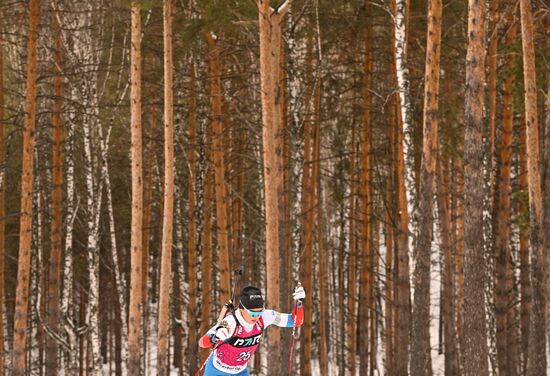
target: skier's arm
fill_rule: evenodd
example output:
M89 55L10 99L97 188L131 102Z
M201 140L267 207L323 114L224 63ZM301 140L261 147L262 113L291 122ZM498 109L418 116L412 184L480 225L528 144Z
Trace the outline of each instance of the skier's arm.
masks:
M265 327L272 325L285 328L289 328L302 325L304 319L303 306L300 300L291 313L282 313L272 310L265 310L262 316L264 323Z
M233 317L229 316L225 318L221 325L214 326L208 330L206 334L202 336L199 340L199 347L204 348L208 348L212 346L219 341L223 341L230 338L236 327L236 323Z

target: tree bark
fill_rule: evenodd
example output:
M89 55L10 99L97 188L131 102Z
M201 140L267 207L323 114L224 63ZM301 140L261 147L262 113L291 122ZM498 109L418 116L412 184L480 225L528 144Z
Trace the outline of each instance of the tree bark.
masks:
M406 11L407 7L406 0L399 0L399 8L394 0L390 2L392 11L396 16L393 33L395 43L392 47L394 57L391 68L395 67L395 73L399 90L395 103L397 108L397 148L396 159L397 181L397 202L399 217L399 231L397 235L398 250L397 255L397 271L395 300L397 309L396 316L396 330L395 334L397 339L395 346L395 371L397 375L404 375L409 373L409 352L411 321L410 282L409 259L409 219L412 215L410 205L414 191L414 175L412 165L406 165L413 157L410 148L411 144L410 115L410 104L408 92L408 72L406 62L406 52L405 48L407 35L406 24L407 15Z
M130 102L131 152L132 196L131 234L130 301L129 307L128 334L128 374L138 374L140 369L140 348L142 313L143 303L142 299L143 279L142 273L143 229L143 174L142 149L141 82L141 6L139 1L133 1L131 11L131 85Z
M197 356L198 352L197 343L197 330L198 314L196 306L198 290L196 275L197 275L197 236L196 232L197 228L197 209L195 191L195 181L197 177L196 159L197 133L197 106L196 83L196 67L193 61L191 68L191 87L189 101L189 137L188 158L189 168L188 199L189 220L188 237L188 264L189 286L189 297L188 310L189 322L188 353L189 371L194 372L197 367Z
M300 263L300 273L303 277L303 286L306 291L312 291L313 285L313 226L313 211L312 202L313 198L312 167L313 156L312 145L314 138L314 129L311 111L311 102L313 95L313 89L310 85L305 88L304 102L306 110L304 118L304 143L302 181L301 224L302 222L301 245L302 253ZM304 334L300 349L301 368L300 373L306 376L310 376L312 371L311 366L312 330L313 303L312 294L306 294L305 307L312 307L304 311L304 323L300 331ZM314 79L312 66L313 54L313 38L311 33L308 34L306 45L306 80L313 83Z
M157 364L159 376L167 376L169 372L168 355L168 348L170 335L169 330L169 308L172 274L172 248L174 197L174 130L173 107L173 76L172 29L173 14L172 9L172 0L163 0L164 47L164 166L164 201L161 261L158 325L158 346Z
M433 234L433 215L434 209L433 196L438 144L438 126L440 62L441 40L442 6L441 0L430 0L428 10L428 26L427 37L425 77L423 134L424 138L422 155L419 200L419 230L416 248L416 262L414 276L415 285L414 294L414 305L412 319L411 370L412 376L432 376L432 371L430 336L430 282L431 260L431 245Z
M459 376L459 371L456 322L455 281L455 268L451 243L451 220L449 187L450 183L449 174L449 157L440 152L437 163L437 188L439 225L441 242L441 246L443 253L443 269L442 273L443 285L443 300L441 304L444 330L445 375L452 376Z
M373 59L372 54L372 21L368 20L367 29L365 33L365 46L363 66L363 99L360 153L360 186L359 190L360 228L360 298L362 302L359 306L359 320L362 324L359 329L360 376L366 375L369 368L369 355L373 350L370 346L370 340L371 334L369 330L372 324L371 315L375 313L370 309L372 300L371 291L371 285L373 281L372 260L371 215L372 205L370 192L371 178L371 145L372 131L371 116L372 96L371 92Z
M530 318L532 306L532 293L530 271L529 233L528 224L522 223L519 230L520 283L520 292L521 296L520 309L521 345L522 351L521 370L521 374L525 375L527 371L527 363L529 356L529 332ZM527 154L526 135L526 125L524 121L524 116L522 116L522 121L519 139L519 189L522 194L528 194ZM528 211L528 201L525 199L520 201L518 206L516 215L521 216L525 216Z
M350 177L351 183L350 194L349 225L350 239L348 265L348 276L347 299L348 304L347 327L347 342L348 354L347 361L349 368L349 372L352 376L356 374L356 353L357 349L356 336L357 308L357 268L356 225L355 217L356 213L356 165L357 135L355 120L352 125L352 133L350 158L351 172Z
M279 265L280 242L279 235L279 225L280 215L279 200L282 196L279 191L282 186L282 151L280 139L282 137L280 104L281 88L280 75L281 61L282 21L292 0L287 0L275 10L270 7L270 1L266 0L258 0L259 14L260 42L260 73L262 112L262 132L264 167L265 210L266 226L266 259L267 265ZM280 275L279 268L267 268L267 301L270 307L276 310L280 310ZM269 356L269 374L275 375L282 374L284 370L281 354L277 352ZM268 345L273 348L280 348L280 331L275 331L270 333L268 340Z
M4 132L5 124L4 120L5 116L4 82L3 55L4 46L1 26L0 27L0 167L0 194L0 374L3 375L4 371L4 356L5 352L4 345L4 307L5 303L4 288L4 275L5 253L5 192L5 170L4 166L5 160ZM3 25L4 21L3 16L0 20L0 26Z
M485 3L480 0L469 0L468 27L468 45L466 61L466 83L464 120L465 130L465 150L464 154L465 172L465 184L464 209L465 227L464 312L464 336L462 345L464 360L464 375L469 376L477 376L488 375L488 357L486 327L484 289L486 277L486 271L483 251L483 209L481 204L483 200L483 147L482 140L483 118L483 86L485 81L484 66L486 48L485 31Z
M56 19L55 24L54 77L54 100L52 112L53 142L52 165L52 182L53 186L51 196L51 213L52 218L51 229L51 245L49 261L48 284L48 328L57 334L60 328L60 302L62 250L63 218L63 209L62 205L63 195L63 161L62 157L63 141L63 126L61 114L63 105L63 82L62 73L63 65L62 38L59 24ZM46 375L57 375L58 367L57 357L58 347L56 340L51 339L47 341L46 370Z
M220 298L222 305L230 300L231 278L229 259L229 230L227 217L228 213L228 200L227 189L225 181L225 169L223 135L223 124L222 101L223 97L221 79L221 71L219 55L218 44L212 33L206 32L206 36L210 49L209 65L210 71L210 90L212 111L213 119L211 124L212 130L212 152L214 167L214 186L216 199L217 241L219 249Z
M499 154L500 166L498 176L498 185L495 210L496 218L494 231L495 277L495 298L496 336L499 374L503 376L517 376L517 363L516 352L511 352L512 344L510 340L515 334L514 299L512 275L509 271L512 267L512 256L510 246L510 203L513 121L513 95L515 76L513 69L516 63L512 53L507 54L505 67L507 74L503 89L503 112L502 131ZM512 20L506 35L506 45L511 48L515 38L516 30L516 23Z
M546 302L547 278L546 259L548 255L548 251L544 249L543 222L543 214L540 167L539 133L535 63L531 1L525 0L520 0L521 23L524 79L526 133L527 157L527 168L529 191L529 241L531 252L532 305L529 342L529 356L527 364L527 376L543 376L547 374L546 342Z
M14 371L14 376L23 376L27 372L25 360L27 349L27 327L31 254L33 208L32 204L33 186L33 162L35 143L34 133L36 120L37 64L37 50L39 7L39 0L29 0L29 28L28 33L26 87L24 115L21 196L18 263L14 327L13 360L12 364Z

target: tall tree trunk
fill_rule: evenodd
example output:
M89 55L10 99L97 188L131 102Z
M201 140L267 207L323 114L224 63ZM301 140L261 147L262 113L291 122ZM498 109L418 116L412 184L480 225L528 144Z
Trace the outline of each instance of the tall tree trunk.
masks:
M20 219L19 244L17 279L14 326L13 361L14 376L25 376L26 368L25 360L27 349L27 328L31 255L32 229L32 222L33 166L33 162L35 142L34 133L36 119L37 65L37 49L39 6L39 0L29 0L29 21L27 53L26 93L25 98L23 138L23 146Z
M351 179L350 198L349 221L349 241L348 274L347 300L348 304L347 327L347 347L348 351L347 362L351 376L356 374L356 352L357 346L356 341L357 289L357 268L356 225L355 217L356 213L356 165L357 135L355 117L352 126L351 151L350 155L351 165L350 181Z
M466 83L464 120L465 130L465 151L464 155L466 192L464 197L465 239L464 302L464 336L462 346L464 360L464 375L469 376L477 376L488 375L488 359L484 289L486 277L486 271L483 251L483 209L481 204L483 200L483 148L482 139L483 117L483 86L485 81L484 66L486 48L485 31L485 2L478 0L469 0L468 33L468 45L466 61Z
M261 85L263 154L264 164L265 211L266 225L266 259L267 265L279 265L279 254L280 250L279 227L280 214L278 201L282 196L279 190L282 186L281 166L282 162L282 152L280 138L283 136L281 130L280 93L281 88L280 75L281 61L282 21L292 1L287 0L275 10L270 7L270 1L266 0L258 0L259 14L260 42L260 75ZM280 277L279 268L267 268L267 303L276 310L280 310ZM281 353L277 352L269 356L269 375L281 375L284 371ZM280 348L280 331L275 331L270 333L268 340L269 347Z
M149 299L149 274L150 242L153 196L154 173L153 166L157 161L155 149L156 144L155 139L158 120L158 114L157 110L158 104L158 98L156 94L152 94L153 98L150 108L150 126L148 134L146 165L144 173L144 184L143 191L144 203L142 247L142 265L141 269L142 275L142 305L143 339L142 344L144 356L143 362L145 370L148 365L147 359L149 354L148 349L149 327L150 325L149 314L150 310Z
M130 96L131 156L132 190L131 238L130 295L128 330L128 374L138 374L140 369L140 340L143 303L142 299L143 279L142 273L143 221L143 178L142 145L141 86L141 6L139 1L133 1L131 11L131 92Z
M194 372L197 367L197 356L198 352L197 343L197 330L198 314L196 305L198 290L196 275L197 277L197 236L196 232L197 228L197 209L195 191L196 187L195 182L197 178L196 158L197 146L197 105L196 82L196 67L194 61L191 65L191 85L189 101L189 136L188 159L189 166L188 185L188 205L189 217L188 240L188 264L189 286L189 296L188 311L189 321L188 352L187 356L190 372Z
M519 234L519 247L520 269L520 296L521 294L520 309L521 346L522 351L521 374L525 375L527 371L527 364L529 356L529 334L530 318L532 306L532 293L530 271L529 232L528 225L524 223L520 225ZM524 121L524 116L522 116L522 121L519 139L519 186L520 192L527 194L528 188L527 160L526 129L526 125ZM527 200L521 200L518 206L516 215L520 216L528 213L528 204Z
M52 114L53 139L52 170L52 182L53 186L51 197L52 202L51 207L52 218L51 229L51 246L49 260L48 285L48 323L50 330L57 334L60 328L60 294L61 290L63 215L62 201L63 197L63 161L62 157L63 141L63 127L61 115L63 104L63 80L62 76L63 62L62 39L59 22L55 20L54 79L54 100ZM56 340L51 339L47 341L46 370L46 375L57 375L58 366L57 357L58 348Z
M490 26L489 45L487 55L487 72L488 76L487 80L488 90L489 134L489 153L487 161L487 168L489 175L489 195L488 202L492 204L494 191L495 177L493 166L495 157L495 124L497 107L497 76L498 30L498 10L500 0L490 0L489 18Z
M442 10L442 0L432 0L429 2L425 76L424 107L424 115L423 134L424 138L422 155L419 200L419 232L416 247L416 262L414 276L415 287L414 292L414 305L412 319L411 369L412 376L432 376L432 370L430 336L430 293L431 245L433 234L433 196L438 144L438 121L441 36Z
M200 181L197 181L197 190L199 194L197 201L197 232L198 236L197 243L197 254L201 254L201 261L202 293L201 300L202 304L201 333L205 333L210 327L212 323L212 298L213 300L212 280L213 276L211 267L213 258L212 253L212 209L213 187L213 178L210 166L210 149L206 149L205 144L210 144L210 128L206 127L202 129L199 142L199 158L198 163L199 171L197 175ZM203 351L200 357L201 364L210 353L207 351Z
M369 360L369 354L373 349L368 347L370 335L369 330L371 322L370 315L375 313L370 310L372 297L370 293L373 276L371 268L372 244L371 232L372 220L371 213L372 205L370 192L371 170L370 162L372 129L371 121L372 83L372 69L373 65L372 48L372 21L368 19L367 29L365 33L365 46L363 68L363 108L360 150L360 184L359 193L360 225L360 298L362 302L359 308L359 320L362 324L359 329L360 376L367 375Z
M231 299L230 295L231 283L229 257L229 230L227 217L228 213L228 204L227 188L225 182L225 169L223 137L223 124L222 101L223 97L221 79L221 71L218 46L217 42L212 33L207 32L206 36L210 49L209 67L210 69L210 89L212 112L212 139L214 171L214 183L216 202L217 243L219 248L220 300L222 305Z
M441 247L443 251L443 269L442 273L443 285L443 301L441 302L444 331L445 375L450 376L459 376L459 370L456 324L456 319L455 285L454 281L455 275L455 268L452 251L451 238L451 220L449 187L450 183L449 174L450 174L449 157L440 152L437 163L437 189L439 224L441 243Z
M300 273L303 277L303 286L306 291L313 291L313 231L312 204L313 190L312 177L313 173L312 164L313 158L312 145L314 138L314 127L311 108L311 102L313 95L313 89L310 85L305 88L304 102L306 110L304 120L303 130L304 134L304 142L302 182L301 222L302 226L301 241L301 245L302 253L300 263ZM305 310L304 315L304 323L301 330L303 334L303 338L300 349L301 368L300 373L306 376L310 376L312 371L311 366L312 334L313 301L312 294L307 294L305 301L305 306L310 308ZM311 83L314 79L312 66L313 54L313 38L311 33L308 34L306 45L306 80Z
M530 324L529 355L527 366L527 375L532 376L542 376L547 374L546 343L546 296L548 272L545 266L548 253L543 246L543 215L540 168L539 133L535 63L531 1L525 0L520 0L522 42L525 100L525 112L527 143L527 168L529 187L529 240L531 252L532 304L532 311Z
M74 222L76 215L76 209L74 203L75 188L74 167L74 133L75 113L70 116L70 120L67 124L67 134L65 144L66 186L66 196L65 205L66 209L65 226L64 252L63 279L63 287L61 299L61 311L64 329L67 336L68 348L63 351L60 370L63 376L67 371L70 374L77 371L77 334L74 328L74 307L71 303L74 299L74 267L73 246L72 248Z
M329 313L327 309L329 304L328 299L328 262L329 256L325 242L325 234L327 234L324 219L324 208L322 194L321 163L321 146L322 142L321 131L321 78L319 74L315 97L315 123L314 160L314 169L316 198L315 202L316 210L316 218L319 266L319 285L320 289L319 294L319 351L320 375L324 376L328 376L328 338L330 338L328 322L327 318Z
M495 300L496 334L499 375L505 375L515 376L517 372L517 361L515 352L511 353L511 344L509 339L515 334L514 300L512 275L509 271L512 264L510 244L510 203L513 121L513 95L515 76L513 69L515 65L515 59L512 53L508 52L505 67L507 74L503 89L503 112L502 131L499 155L500 166L498 176L498 183L495 212L496 218L494 232L495 278ZM510 50L514 42L516 31L516 23L511 19L510 27L506 35L506 44Z
M546 114L544 147L545 151L544 156L544 174L543 189L544 195L543 199L544 211L544 220L543 224L544 234L544 249L546 253L543 258L548 264L548 253L550 248L550 77L546 77L549 81L547 84L546 103ZM545 270L548 270L548 265Z
M158 354L157 358L158 376L167 376L169 372L168 355L169 335L169 306L172 276L171 265L173 221L174 183L174 131L173 108L173 67L172 44L172 0L163 0L164 42L164 161L164 201L161 261L159 305L158 320Z
M409 216L412 216L410 205L414 191L414 178L411 165L407 166L407 162L413 159L411 148L410 103L408 89L408 71L406 63L406 38L407 0L399 0L398 4L392 0L390 4L392 12L396 15L393 33L395 42L392 48L395 57L392 61L392 66L395 70L399 92L395 102L397 109L397 151L396 156L397 184L397 204L399 216L399 231L397 237L398 242L396 287L397 291L395 295L396 308L396 330L395 334L397 339L395 346L395 371L397 375L404 375L409 373L409 352L411 320L410 283L409 258Z
M3 31L0 27L0 167L0 251L0 375L4 376L4 356L5 352L4 345L4 307L5 303L4 290L5 237L5 179L5 168L3 167L5 162L4 132L5 124L4 119L5 115L4 110L5 105L4 100L4 82L3 77L4 73L3 64L3 40L2 33ZM0 25L3 25L4 20L2 16L0 20Z

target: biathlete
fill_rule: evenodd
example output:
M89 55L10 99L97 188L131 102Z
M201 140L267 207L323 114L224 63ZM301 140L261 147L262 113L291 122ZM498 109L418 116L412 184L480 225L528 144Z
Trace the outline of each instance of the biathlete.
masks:
M199 341L199 347L204 348L215 347L208 360L205 369L204 376L219 376L230 375L249 376L247 364L256 350L265 329L272 324L277 326L290 328L301 326L304 319L302 301L305 297L305 291L301 286L294 289L293 298L296 303L291 314L280 313L273 310L266 310L261 292L257 287L247 286L241 292L238 308L226 315L222 323L211 328Z

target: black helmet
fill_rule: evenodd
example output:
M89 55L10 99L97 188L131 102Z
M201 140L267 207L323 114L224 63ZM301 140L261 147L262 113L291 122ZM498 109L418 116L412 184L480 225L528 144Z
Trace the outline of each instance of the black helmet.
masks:
M256 287L252 286L248 286L243 288L240 295L240 302L239 306L250 310L253 309L264 308L264 301L262 295L261 290Z

